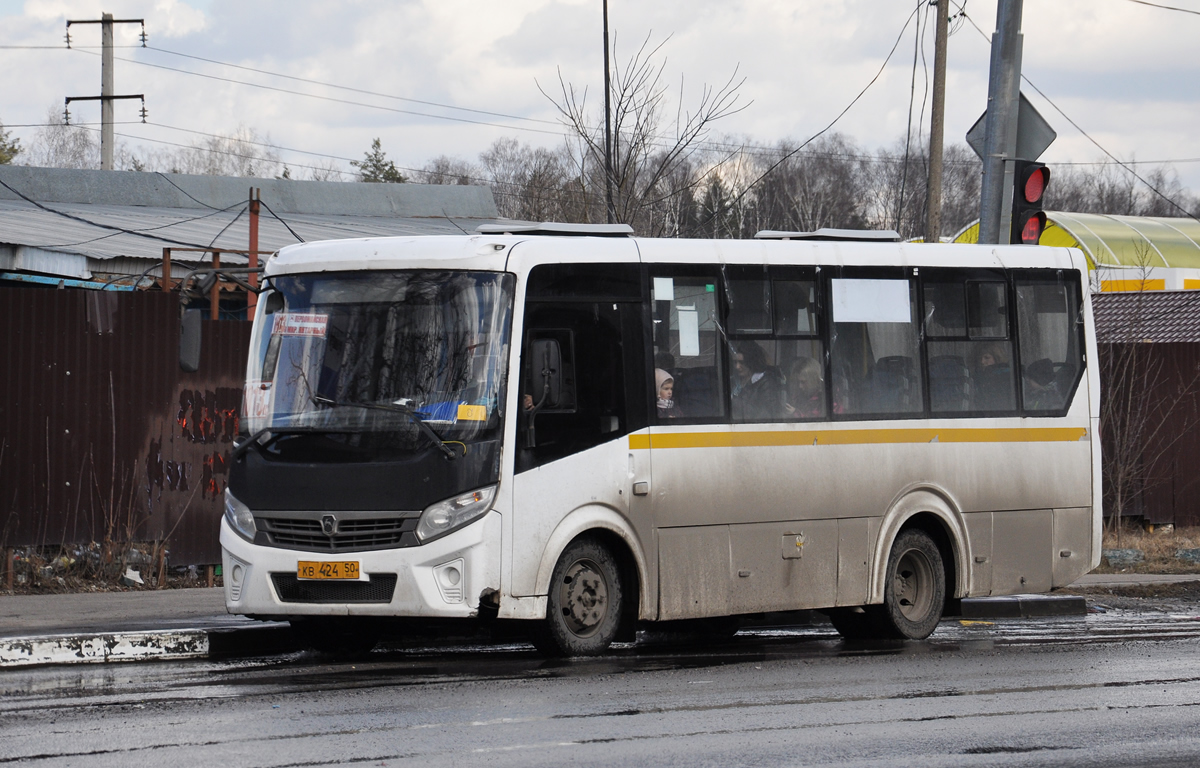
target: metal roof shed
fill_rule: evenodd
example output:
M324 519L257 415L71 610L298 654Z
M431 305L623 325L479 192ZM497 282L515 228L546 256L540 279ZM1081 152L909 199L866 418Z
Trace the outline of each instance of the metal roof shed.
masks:
M489 187L347 183L184 175L157 173L36 168L0 165L0 277L15 279L43 277L104 281L156 272L164 247L246 250L249 238L248 203L251 188L261 189L260 250L271 251L295 242L371 236L461 234L498 218ZM207 258L204 253L182 251L172 256L172 274L178 277ZM221 259L226 266L245 265L246 258L231 254Z

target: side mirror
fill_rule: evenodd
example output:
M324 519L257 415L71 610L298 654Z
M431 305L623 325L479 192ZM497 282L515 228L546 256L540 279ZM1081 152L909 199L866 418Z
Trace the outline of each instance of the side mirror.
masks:
M541 391L532 393L536 399L536 409L547 407L554 408L560 404L562 388L562 370L561 351L558 341L554 339L539 339L532 342L531 359L533 367L533 381L535 388L541 385Z
M186 372L196 372L199 366L201 350L203 309L185 309L181 315L179 349L179 364L181 369Z

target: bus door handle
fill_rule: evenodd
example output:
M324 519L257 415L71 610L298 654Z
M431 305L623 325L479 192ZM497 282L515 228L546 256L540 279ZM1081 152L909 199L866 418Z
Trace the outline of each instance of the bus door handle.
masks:
M633 492L635 496L645 496L649 494L649 482L643 481L633 483Z

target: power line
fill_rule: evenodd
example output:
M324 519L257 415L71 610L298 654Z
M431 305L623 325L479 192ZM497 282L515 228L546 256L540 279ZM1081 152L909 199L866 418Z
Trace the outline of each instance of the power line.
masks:
M297 234L293 228L283 219L277 214L263 201L259 200L260 205L267 209L269 213L285 227L298 241L302 243L306 242L304 238Z
M88 127L102 124L98 122L85 123L73 122L68 124L59 122L61 123L40 123L10 124L0 123L0 126L7 128L36 128L59 127ZM141 124L141 121L121 121L112 123L115 125L122 125Z
M122 57L114 57L119 60L143 66L189 75L206 79L319 100L351 106L355 106L401 114L470 124L562 136L564 132L514 125L510 125L446 115L441 115L380 105L354 101L262 84L228 78ZM82 51L91 55L101 55L91 51Z
M914 52L910 88L910 95L906 125L906 134L905 149L902 170L902 178L896 216L897 231L901 229L901 225L907 184L911 143L912 116L915 98L915 84L918 56L923 38L921 30L920 10L925 4L925 0L918 0L916 10L918 15L914 39Z
M1128 0L1129 2L1161 9L1174 11L1196 15L1200 15L1200 11L1189 9L1171 6L1150 2L1146 0Z
M148 50L265 75L367 95L447 109L456 110L516 120L553 125L561 125L556 121L525 117L490 111L463 107L383 93L344 85L284 74L247 66L235 64L151 46L147 46Z

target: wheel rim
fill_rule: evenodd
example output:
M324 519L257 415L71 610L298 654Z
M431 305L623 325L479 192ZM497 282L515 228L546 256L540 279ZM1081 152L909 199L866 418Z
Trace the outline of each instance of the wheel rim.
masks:
M607 615L608 599L608 584L602 571L597 564L588 559L580 559L571 564L567 569L559 586L559 600L566 627L577 637L587 637L595 633L604 622Z
M932 609L934 588L933 577L933 566L926 554L916 549L909 549L898 558L893 578L893 591L896 604L901 614L909 621L919 623L925 620Z

